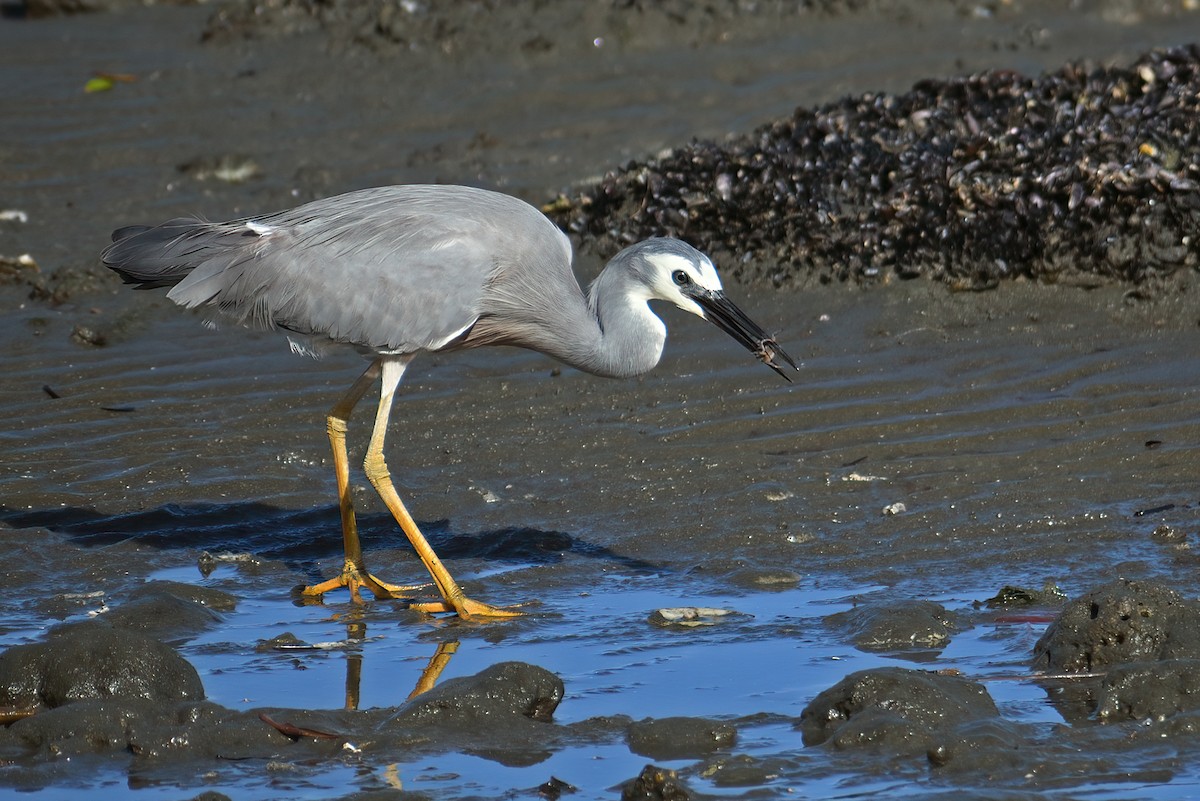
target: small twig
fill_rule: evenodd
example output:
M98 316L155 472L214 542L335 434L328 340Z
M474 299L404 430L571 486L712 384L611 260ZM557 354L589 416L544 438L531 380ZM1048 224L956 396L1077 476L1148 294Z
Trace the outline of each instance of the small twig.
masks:
M7 725L22 719L30 717L36 714L40 708L36 705L22 707L0 707L0 725Z
M284 722L278 722L269 717L266 713L259 713L259 719L271 726L284 735L294 740L304 737L311 737L317 739L341 739L343 735L297 726L293 724Z
M1067 680L1097 678L1103 678L1108 674L1105 672L1089 672L1085 673L1059 673L1055 674L1045 673L1017 674L976 677L977 681L1032 681L1055 680Z

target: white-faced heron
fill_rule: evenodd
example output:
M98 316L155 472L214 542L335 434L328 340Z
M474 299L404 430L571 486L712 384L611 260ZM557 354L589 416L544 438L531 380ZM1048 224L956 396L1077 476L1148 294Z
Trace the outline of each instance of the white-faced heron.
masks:
M659 362L666 336L665 324L649 309L648 301L664 300L716 324L785 378L781 363L797 367L777 343L728 299L710 259L682 241L664 238L646 240L618 252L584 293L573 273L570 240L535 207L504 194L466 187L409 185L368 189L308 203L291 210L219 223L179 217L157 226L133 226L117 230L101 259L136 289L168 288L167 297L184 307L211 307L241 324L285 330L297 350L314 354L329 345L350 345L371 359L371 364L330 411L327 419L339 496L345 557L340 576L302 590L314 597L344 585L357 603L361 586L380 598L405 598L413 589L382 582L366 570L352 506L345 436L348 416L376 378L382 377L381 397L364 465L365 472L431 574L443 600L410 604L421 611L493 616L518 614L467 598L429 545L393 487L382 451L394 394L407 366L416 354L506 344L539 351L584 371L607 377L631 377L648 371Z

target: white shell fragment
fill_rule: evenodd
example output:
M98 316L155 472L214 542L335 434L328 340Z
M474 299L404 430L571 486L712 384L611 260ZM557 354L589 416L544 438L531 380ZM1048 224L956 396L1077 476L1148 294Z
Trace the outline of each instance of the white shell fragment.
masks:
M653 625L664 627L683 627L687 628L714 625L727 618L734 617L748 617L744 614L731 609L704 607L673 607L658 609L651 613L647 620Z

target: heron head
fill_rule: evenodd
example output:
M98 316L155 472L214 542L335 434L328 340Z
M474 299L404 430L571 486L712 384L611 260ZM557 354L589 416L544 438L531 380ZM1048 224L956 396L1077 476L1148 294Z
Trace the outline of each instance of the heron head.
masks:
M793 359L759 326L755 323L726 296L715 268L709 257L682 241L666 238L647 240L627 250L636 252L630 264L647 287L648 298L668 301L686 311L708 320L731 336L784 378L790 380L776 359L794 369L798 369Z

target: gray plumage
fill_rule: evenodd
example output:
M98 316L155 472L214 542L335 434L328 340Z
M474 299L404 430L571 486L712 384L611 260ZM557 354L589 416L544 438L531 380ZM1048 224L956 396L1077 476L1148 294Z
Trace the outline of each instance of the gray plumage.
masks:
M139 288L170 287L167 296L184 307L212 307L243 325L280 328L315 342L347 343L371 352L393 354L502 344L534 349L594 374L624 378L650 370L660 358L665 332L643 301L665 299L703 316L710 316L666 291L654 257L675 256L691 266L696 289L720 293L720 284L706 257L679 240L651 239L620 252L584 296L572 272L570 240L534 207L507 195L464 187L415 185L374 188L319 200L283 212L218 223L182 218L157 226L120 228L102 257L104 263ZM755 327L746 346L783 357L771 339Z

